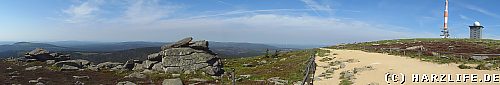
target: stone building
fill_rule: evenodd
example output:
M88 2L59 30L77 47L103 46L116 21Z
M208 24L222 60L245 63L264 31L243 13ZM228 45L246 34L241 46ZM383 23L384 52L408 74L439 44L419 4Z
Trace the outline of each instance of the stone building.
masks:
M485 28L482 26L481 25L477 20L476 22L474 22L473 26L469 26L470 28L470 39L481 39L482 37L482 28Z

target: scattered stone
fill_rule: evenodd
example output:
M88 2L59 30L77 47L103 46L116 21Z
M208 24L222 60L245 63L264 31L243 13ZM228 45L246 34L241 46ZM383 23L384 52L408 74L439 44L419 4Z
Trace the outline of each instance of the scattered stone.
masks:
M90 65L86 68L92 71L99 71L99 67L98 67L95 65Z
M10 76L9 80L13 80L16 79L21 77L19 76Z
M265 60L260 61L258 62L260 65L269 63Z
M323 79L319 78L314 78L315 81L321 81Z
M432 56L439 56L440 54L436 52L431 52Z
M194 72L190 70L186 70L186 72L185 70L183 74L190 74Z
M149 74L150 73L154 73L154 71L147 69L143 70L141 73Z
M124 77L127 78L142 78L140 79L145 78L147 77L147 76L143 74L138 72L133 72L135 73L132 73L127 76Z
M155 53L148 55L147 60L156 61L161 61L161 56L159 56L159 53Z
M367 85L379 85L379 83L373 82L372 82Z
M45 61L46 63L47 64L51 65L49 64L53 64L57 61L53 60L49 60Z
M162 85L183 85L182 80L179 78L175 78L177 79L167 79L163 80Z
M39 82L34 85L46 85L44 83L40 82Z
M67 65L79 68L89 67L87 66L90 65L90 61L86 60L83 60L79 59L77 60L70 60L55 62L57 63L53 64L53 66L62 67L63 65Z
M450 57L444 56L440 56L440 58L450 59L448 58Z
M8 73L8 76L13 76L21 74L17 71L12 72Z
M406 48L406 50L424 50L425 48L425 47L421 45L419 46L414 46Z
M72 77L76 80L86 79L90 79L90 77L88 76L74 76Z
M363 66L365 67L358 68L354 68L353 71L355 74L360 72L369 70L373 70L376 69L372 67L374 66Z
M284 58L280 59L280 61L284 61L288 59L287 58Z
M339 68L345 68L346 67L346 63L344 62L343 62L339 64Z
M72 84L76 85L85 85L85 83L78 81L77 80L76 82Z
M292 84L294 85L302 85L302 81L297 81ZM305 85L308 85L306 82Z
M327 73L334 73L335 69L333 68L329 68L331 69L328 69L324 72Z
M115 85L138 85L134 83L129 81L122 81L124 82L119 82Z
M201 82L205 82L209 80L197 78L191 78L193 79L189 79L189 81Z
M489 58L488 56L472 56L471 58L475 60L483 60Z
M40 81L36 80L29 80L28 83L38 83Z
M115 62L103 62L105 63L101 63L97 65L98 68L107 69L113 68L118 66L123 65L123 63Z
M276 85L284 85L288 84L288 81L287 80L283 80L278 77L273 77L266 80L268 81L275 84Z
M182 75L178 74L171 74L172 77L180 77Z
M25 70L32 71L30 70L35 70L38 69L43 67L41 66L33 66L31 67L25 68Z
M353 59L349 59L347 60L344 61L350 63L359 62L359 60Z
M484 65L486 66L484 67L491 67L495 64L490 63L488 63Z
M124 66L123 65L119 65L117 66L116 66L112 68L109 69L112 71L123 70L124 68Z
M254 67L254 65L252 64L243 64L243 67Z
M23 60L19 58L9 57L10 58L6 58L5 61L10 62L15 62Z
M81 69L79 68L74 66L63 64L61 67L61 71L75 71Z
M7 66L6 70L12 70L14 68L8 67Z
M341 79L346 79L351 80L355 79L354 74L354 72L347 70L348 71L344 71L340 73L341 75Z
M252 76L250 75L238 75L241 77L245 79L250 78Z

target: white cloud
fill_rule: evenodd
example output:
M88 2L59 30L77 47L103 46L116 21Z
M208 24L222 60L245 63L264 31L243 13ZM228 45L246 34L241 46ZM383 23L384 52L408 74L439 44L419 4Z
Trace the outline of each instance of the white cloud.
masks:
M165 37L165 39L176 39L180 37L192 36L204 39L219 41L253 42L264 43L279 43L302 44L331 44L343 42L356 42L371 40L420 37L429 37L425 35L434 35L430 33L416 33L407 31L408 28L401 27L390 25L386 25L372 24L360 21L353 21L341 20L333 18L324 18L304 15L300 16L279 15L273 14L255 14L257 15L223 18L225 19L217 18L207 18L183 20L164 20L153 25L138 27L139 28L153 28L143 30L156 30L156 32L140 35L143 36L154 36L154 39Z
M384 25L359 21L352 19L346 20L341 17L331 18L333 17L310 16L305 11L333 11L328 5L322 5L311 0L302 0L312 9L276 9L254 10L239 10L210 15L202 15L183 18L169 18L180 8L179 6L162 4L157 0L139 0L128 2L125 6L123 12L119 12L121 16L107 20L112 22L92 24L91 26L81 27L77 30L73 29L60 29L65 33L77 33L80 35L71 35L59 36L75 39L106 41L133 41L137 40L152 41L164 40L171 41L182 37L191 36L197 38L218 41L252 42L263 43L277 43L300 44L330 44L346 42L355 42L373 40L401 38L420 37L427 35L434 35L429 33L416 33L407 31L407 28L390 25ZM99 9L99 6L90 4L90 2L85 2L79 5L70 7L68 10L82 10L80 11L68 11L68 15L72 15L76 18L68 18L76 21L97 18L96 12L103 11ZM304 15L298 15L283 13L279 12L299 12ZM79 28L69 24L66 28ZM108 28L106 29L98 29L100 28Z
M168 17L168 14L172 13L179 7L173 6L168 6L160 5L159 0L138 0L136 1L132 1L129 3L130 5L125 11L124 19L128 22L135 23L149 23Z
M500 15L494 13L479 7L472 5L464 4L460 4L463 6L468 9L479 12L483 14L497 18L500 18Z
M85 2L84 2L78 5L70 5L72 6L67 9L63 9L65 10L61 11L69 16L65 21L69 23L76 23L89 21L94 20L97 14L96 12L100 10L99 5L103 2L99 0L90 0Z
M306 5L307 7L313 9L315 13L319 16L321 16L319 12L320 11L325 11L331 15L333 13L330 13L334 10L327 4L321 4L313 0L300 0L303 1Z
M459 15L461 19L468 20L472 20L472 19L464 15Z

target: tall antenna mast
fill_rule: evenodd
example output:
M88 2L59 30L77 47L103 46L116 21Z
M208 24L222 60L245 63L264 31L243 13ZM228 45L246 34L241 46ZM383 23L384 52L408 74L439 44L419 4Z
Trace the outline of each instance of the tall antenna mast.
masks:
M448 27L448 0L446 0L445 4L444 17L444 23L443 30L441 31L443 34L439 36L442 36L444 38L449 38L450 34L449 36Z

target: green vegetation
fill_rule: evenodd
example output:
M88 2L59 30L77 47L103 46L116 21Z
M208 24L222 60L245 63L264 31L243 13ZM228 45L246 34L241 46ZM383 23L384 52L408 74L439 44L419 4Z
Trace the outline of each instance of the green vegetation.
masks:
M339 85L352 85L354 83L351 81L346 79L342 79Z
M490 70L491 68L492 67L488 67L484 64L480 64L474 69L483 70Z
M369 52L386 53L392 55L397 55L420 59L420 60L424 61L431 62L442 64L448 63L469 64L479 64L480 66L476 67L476 69L485 70L498 67L500 62L498 57L490 58L483 60L475 60L470 58L472 54L500 54L500 40L482 39L451 39L429 38L419 38L415 39L405 39L389 40L385 40L369 42L356 43L350 44L345 44L328 47L326 48L338 49L361 50ZM411 50L405 49L413 46L424 46L423 50ZM466 69L470 67L463 65L458 67ZM489 66L483 66L488 63L493 64Z
M224 63L224 71L230 72L232 67L236 70L236 75L252 75L247 79L245 79L238 81L241 82L256 80L265 80L272 77L280 77L280 79L288 80L290 84L293 82L302 80L305 67L310 57L314 54L316 49L308 49L306 50L302 50L283 53L279 53L276 57L270 57L266 58L265 56L266 55L246 58L226 59ZM243 64L251 64L256 66L254 67L244 67ZM223 82L230 82L226 77Z
M48 66L47 69L54 71L60 71L62 69L60 67L54 66Z
M318 57L323 57L328 55L329 52L330 54L330 50L328 50L316 49L318 54Z
M458 66L460 69L470 69L474 67L467 66L463 64L462 64Z
M323 58L318 61L323 62L329 61L334 59L332 58Z
M339 85L351 85L354 83L350 80L349 79L347 76L344 76L345 72L341 72L340 75L341 75L339 79L341 79L341 83L340 81Z

